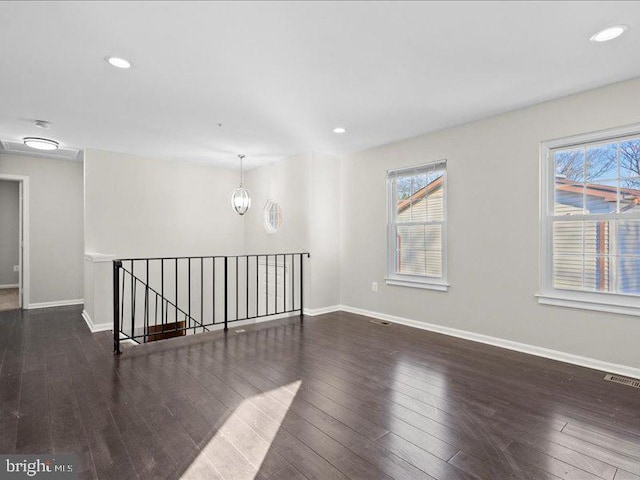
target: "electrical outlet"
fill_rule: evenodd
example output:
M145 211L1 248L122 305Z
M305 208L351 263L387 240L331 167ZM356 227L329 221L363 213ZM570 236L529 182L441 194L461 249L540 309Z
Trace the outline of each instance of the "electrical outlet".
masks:
M378 283L376 282L372 282L372 286L371 287L373 292L377 292L378 290Z
M20 270L20 266L18 265L14 265L13 267L13 271L15 272L19 272Z

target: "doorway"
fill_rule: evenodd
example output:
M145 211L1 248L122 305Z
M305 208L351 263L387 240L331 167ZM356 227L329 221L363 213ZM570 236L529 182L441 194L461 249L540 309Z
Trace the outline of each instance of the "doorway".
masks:
M20 309L28 305L28 212L28 177L4 174L0 174L0 311Z

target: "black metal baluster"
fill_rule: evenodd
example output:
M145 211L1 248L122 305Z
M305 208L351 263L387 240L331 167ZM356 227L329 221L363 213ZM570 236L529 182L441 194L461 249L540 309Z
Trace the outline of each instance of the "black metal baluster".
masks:
M135 334L135 306L136 300L135 296L136 284L134 273L134 262L132 259L131 264L131 299L132 297L131 305L132 303L131 312L131 337L133 338Z
M245 279L246 287L246 306L245 319L249 319L249 256L245 256L246 270L246 275Z
M304 288L303 265L303 254L300 254L300 317L301 321L303 320L304 316L303 309L304 311Z
M148 299L149 293L149 261L147 258L146 263L146 274L145 297L145 312L144 316L145 320L145 325L143 337L143 342L145 343L147 342L148 328L149 314L148 309L149 303Z
M188 258L188 328L187 325L187 319L185 319L185 329L190 329L191 327L191 258Z
M120 313L119 309L120 305L120 290L119 286L120 276L120 269L121 263L117 260L113 262L113 306L114 310L113 317L113 332L114 350L114 354L120 354Z
M178 299L178 258L175 258L175 308L174 306L175 312L175 327L177 330L178 320L178 304L179 306Z
M203 298L204 294L203 281L204 276L203 273L203 266L204 258L202 257L200 258L201 262L201 274L200 279L201 285L200 283L201 289L200 293L201 301L200 324L204 326L203 307ZM202 327L202 331L204 332L206 328Z
M132 277L133 286L134 286L133 292L133 296L134 300L132 311L132 328L131 326L132 335L131 333L132 338L136 338L135 330L136 314L136 310L135 305L136 307L137 291L137 282L135 278L136 277Z
M226 331L228 327L228 309L227 302L228 272L228 257L224 256L224 267L224 330Z
M274 262L275 266L274 272L275 271L274 277L275 279L275 294L274 299L275 303L274 308L275 306L274 313L277 314L278 312L278 256L276 253Z
M287 276L287 256L288 255L284 254L283 279L283 310L285 313L288 311L286 303L287 283L286 284Z
M295 258L295 254L291 254L292 262L292 286L291 284L292 292L291 291L292 298L292 306L291 311L293 312L296 310L295 305Z
M165 313L165 307L164 284L164 258L162 258L161 261L161 303L161 326L162 324L161 330L164 330ZM157 327L157 323L156 321L156 325Z
M265 301L265 315L268 315L268 293L269 295L268 282L269 278L268 277L269 270L268 259L268 255L265 255L266 261L265 263L266 267L266 280Z
M120 326L122 330L123 334L124 332L124 304L126 276L126 273L124 268L122 268L122 290L121 299L120 320ZM122 267L122 262L120 266Z
M236 305L235 316L235 320L239 320L239 271L238 264L239 258L237 255L235 258L235 295Z
M215 267L216 259L215 255L212 259L212 324L215 324Z
M255 316L258 317L259 315L259 306L258 308L259 302L259 256L257 255L255 256L256 264L256 304Z

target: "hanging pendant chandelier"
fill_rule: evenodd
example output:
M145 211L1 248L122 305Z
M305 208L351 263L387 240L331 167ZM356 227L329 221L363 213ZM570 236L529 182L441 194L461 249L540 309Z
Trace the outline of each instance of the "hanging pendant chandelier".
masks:
M244 215L249 209L251 205L251 198L249 190L243 187L243 167L242 162L246 155L238 155L240 162L240 183L239 187L232 192L231 199L232 208L240 215Z

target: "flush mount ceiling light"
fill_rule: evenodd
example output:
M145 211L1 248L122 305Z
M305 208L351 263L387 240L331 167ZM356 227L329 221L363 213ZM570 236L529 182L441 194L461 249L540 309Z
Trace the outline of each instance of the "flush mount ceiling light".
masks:
M118 57L111 56L107 56L104 60L114 67L122 69L127 69L131 67L131 63L125 59Z
M53 140L48 139L44 138L34 137L25 137L23 140L24 144L28 147L40 150L54 150L58 149L59 143Z
M338 134L342 134L346 132L346 129L342 127L338 127L334 128L333 132Z
M625 32L628 27L625 25L615 25L603 29L597 32L590 37L590 41L595 42L604 42L612 40L620 36Z
M239 215L243 215L247 212L251 205L251 196L249 190L243 187L243 165L242 165L245 155L238 155L240 162L240 183L239 187L234 190L231 195L231 201L232 207Z

